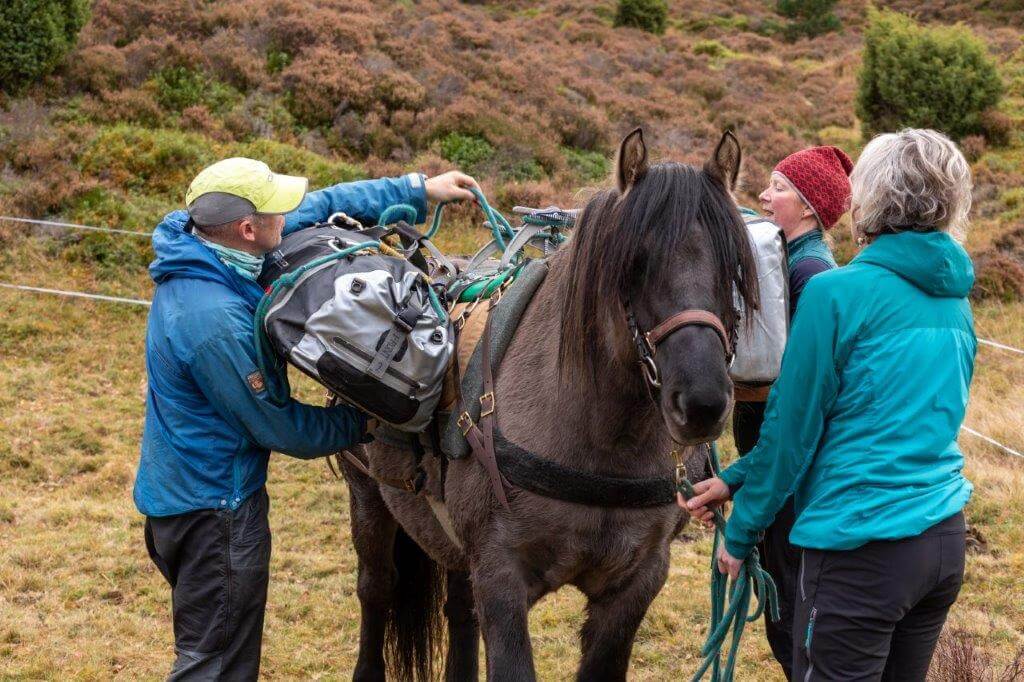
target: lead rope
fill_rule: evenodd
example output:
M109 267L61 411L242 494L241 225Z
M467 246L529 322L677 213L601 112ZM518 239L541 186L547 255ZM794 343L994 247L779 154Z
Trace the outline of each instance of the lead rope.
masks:
M711 557L711 611L708 633L701 650L703 662L690 681L701 681L710 669L710 682L732 682L740 643L745 625L758 619L767 607L770 618L776 622L779 618L779 612L777 588L772 578L760 564L758 550L754 548L741 567L738 577L729 591L728 576L719 572L717 566L717 555L720 544L724 541L726 521L720 510L716 509L714 513L715 532ZM686 476L684 467L676 450L676 475L677 489L687 501L694 496L693 486ZM718 475L720 468L716 444L712 443L708 446L708 461L714 476ZM724 668L721 663L722 652L728 637L729 641ZM758 600L753 614L749 613L752 596Z

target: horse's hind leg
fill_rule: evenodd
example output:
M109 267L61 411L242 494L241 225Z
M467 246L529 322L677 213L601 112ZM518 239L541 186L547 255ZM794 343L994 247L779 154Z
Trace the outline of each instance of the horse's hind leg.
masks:
M350 513L352 536L358 559L357 593L361 609L360 640L358 659L353 672L353 680L361 682L385 681L385 669L384 653L386 624L391 605L396 573L393 556L397 524L387 508L376 483L345 462L343 469L350 491Z
M479 628L474 611L472 588L467 572L448 571L447 576L447 598L444 609L448 625L448 646L445 677L446 682L463 682L478 679Z
M637 630L649 606L663 585L668 573L668 557L658 558L633 575L632 579L617 588L609 589L594 595L588 595L587 618L581 631L582 657L577 676L578 682L613 681L626 681L632 648Z

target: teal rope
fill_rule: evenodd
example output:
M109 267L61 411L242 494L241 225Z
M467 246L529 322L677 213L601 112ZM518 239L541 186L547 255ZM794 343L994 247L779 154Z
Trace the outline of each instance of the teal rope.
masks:
M427 285L428 299L432 308L440 320L442 324L447 324L448 317L442 306L436 293L432 286L428 283Z
M701 649L702 663L690 682L696 682L702 679L710 668L711 673L710 682L732 682L740 644L745 624L759 618L766 607L773 622L779 619L778 593L774 581L761 565L756 547L745 560L736 579L729 590L728 576L719 572L717 566L718 549L723 541L726 521L720 510L716 509L714 513L715 532L711 558L711 610L709 632ZM685 478L679 483L679 491L686 500L694 495L693 485ZM720 472L720 466L716 445L712 443L710 450L711 465L715 476ZM753 614L749 613L752 597L757 597L757 605ZM724 669L721 666L721 653L728 646ZM731 630L731 637L727 646L726 639Z
M402 203L389 206L379 215L378 224L382 226L386 226L398 221L397 216L405 216L406 222L412 225L416 224L418 216L418 211L411 205Z

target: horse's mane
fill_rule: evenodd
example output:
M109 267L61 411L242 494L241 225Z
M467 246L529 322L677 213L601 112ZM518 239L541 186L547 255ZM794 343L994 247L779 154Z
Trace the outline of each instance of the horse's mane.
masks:
M614 188L598 192L586 205L574 230L561 322L558 366L566 378L590 380L596 384L598 378L603 310L621 310L632 284L653 279L668 269L686 267L683 241L699 229L711 253L717 279L714 289L718 309L724 311L723 322L729 330L734 330L738 321L733 299L734 286L748 314L757 307L758 294L755 264L744 222L724 184L705 170L678 163L662 163L651 166L624 195Z

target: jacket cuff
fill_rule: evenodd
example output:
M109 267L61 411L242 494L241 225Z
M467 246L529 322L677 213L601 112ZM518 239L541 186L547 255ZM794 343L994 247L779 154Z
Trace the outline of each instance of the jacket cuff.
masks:
M737 462L721 471L718 476L729 487L731 492L735 493L742 485L745 479L745 470L736 464L741 460L737 460Z
M733 524L727 523L724 536L726 549L731 556L741 561L747 558L755 546L757 540L736 536L744 534L741 532L737 532Z
M426 222L427 216L427 200L425 187L426 175L418 172L414 172L405 175L402 179L407 186L410 203L417 211L416 224L421 224Z

